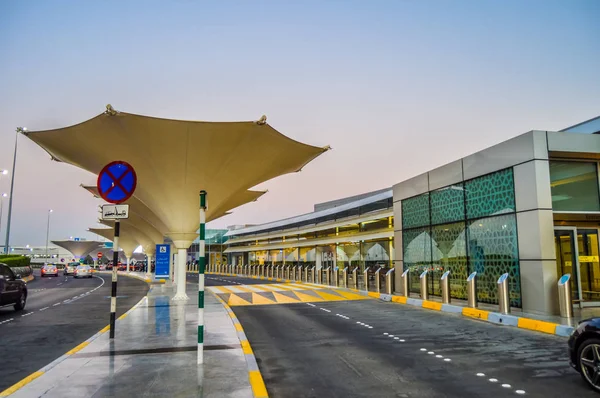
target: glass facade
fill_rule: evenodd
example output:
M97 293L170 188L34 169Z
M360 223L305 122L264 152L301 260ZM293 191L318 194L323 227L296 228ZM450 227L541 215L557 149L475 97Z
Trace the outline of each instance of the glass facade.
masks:
M451 297L466 299L466 278L473 271L478 271L477 284L479 301L498 304L496 280L507 271L510 276L510 285L511 305L521 307L520 275L518 253L514 187L514 182L512 169L504 170L440 189L402 201L402 234L404 269L411 269L411 291L419 292L419 276L424 269L429 271L429 294L440 295L439 280L443 272L450 270Z
M550 161L550 172L552 203L553 210L561 212L574 211L600 211L599 189L596 163L578 162Z

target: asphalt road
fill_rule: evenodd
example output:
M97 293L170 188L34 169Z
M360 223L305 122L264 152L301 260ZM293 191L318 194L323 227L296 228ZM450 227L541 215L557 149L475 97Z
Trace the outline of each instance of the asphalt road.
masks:
M236 306L232 308L241 323L254 351L270 397L417 397L421 398L444 397L511 397L520 396L543 397L598 397L584 383L580 376L568 366L565 338L537 333L463 318L457 315L420 309L376 300L259 306Z
M232 286L239 285L266 284L275 284L280 282L264 280L250 278L240 277L231 277L219 275L205 274L205 286L209 286L232 285ZM198 273L187 273L187 281L190 283L197 283L198 277Z
M36 279L28 283L28 298L25 310L17 313L12 307L0 308L0 391L1 391L43 367L95 334L109 323L111 280L109 275L97 275L89 279L75 279L71 276L47 277L41 278L35 270ZM120 276L118 286L117 317L125 312L145 296L148 290L148 284L138 279Z

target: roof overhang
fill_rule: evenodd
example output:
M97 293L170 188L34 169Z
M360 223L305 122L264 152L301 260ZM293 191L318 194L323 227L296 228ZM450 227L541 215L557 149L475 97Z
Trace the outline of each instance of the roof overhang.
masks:
M52 243L56 245L65 249L71 253L76 257L82 257L99 248L105 244L103 242L95 241L88 241L60 240L53 240Z
M130 257L133 252L140 244L130 235L126 235L122 236L119 236L118 243L119 248L121 248L127 257ZM103 237L109 240L114 242L114 228L89 228L88 231ZM117 247L113 249L118 249Z

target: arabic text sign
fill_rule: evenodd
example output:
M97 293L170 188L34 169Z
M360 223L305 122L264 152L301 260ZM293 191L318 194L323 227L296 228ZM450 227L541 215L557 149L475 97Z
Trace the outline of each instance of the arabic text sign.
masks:
M155 277L163 279L169 279L170 263L170 245L160 244L156 244L155 267Z
M135 190L137 183L137 176L132 166L126 162L120 161L114 161L105 166L98 175L97 184L98 191L101 197L109 203L118 204L124 202L132 196Z
M111 205L102 205L102 220L106 220L127 219L128 217L129 205L115 205L109 204Z

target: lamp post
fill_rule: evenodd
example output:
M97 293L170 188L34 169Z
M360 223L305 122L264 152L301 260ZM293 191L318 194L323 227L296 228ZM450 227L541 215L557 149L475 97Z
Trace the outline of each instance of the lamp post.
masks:
M13 164L11 178L11 185L10 190L8 214L7 221L7 227L5 245L5 253L8 254L9 252L10 230L12 211L13 193L14 187L15 173L17 152L18 134L21 133L25 133L27 130L27 128L17 127L16 132L15 142L14 149Z
M3 206L3 202L4 198L8 196L8 194L6 193L2 193L0 196L0 231L2 226Z
M45 257L46 259L45 264L47 265L48 254L49 236L50 215L53 211L52 209L51 209L48 210L47 221L47 231L46 242Z

